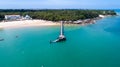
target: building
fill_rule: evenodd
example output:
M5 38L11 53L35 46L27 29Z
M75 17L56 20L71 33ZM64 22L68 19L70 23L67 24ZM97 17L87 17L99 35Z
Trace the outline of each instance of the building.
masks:
M25 16L25 17L18 15L5 15L5 20L14 21L19 20L17 21L22 20L31 20L32 18L28 15Z
M104 18L106 16L104 15L99 15L100 18Z
M17 20L21 20L22 17L19 15L5 15L5 20L11 20L12 21Z
M75 24L82 24L83 22L83 20L78 20L73 22Z
M31 20L32 18L28 15L27 15L23 18L26 20Z

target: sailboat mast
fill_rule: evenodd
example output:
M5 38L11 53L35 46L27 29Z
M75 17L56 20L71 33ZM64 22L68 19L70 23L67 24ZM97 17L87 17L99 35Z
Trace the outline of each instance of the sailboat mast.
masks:
M60 35L64 35L64 30L63 21L61 21L61 26Z

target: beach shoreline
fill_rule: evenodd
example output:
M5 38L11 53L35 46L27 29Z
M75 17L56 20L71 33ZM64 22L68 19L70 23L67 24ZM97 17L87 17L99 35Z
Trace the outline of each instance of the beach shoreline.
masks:
M0 22L0 28L20 28L20 27L33 27L33 26L60 26L60 23L59 22L47 21L46 20L21 20L21 21L7 21L7 22ZM82 23L82 24L73 24L73 23L66 23L64 24L65 26L74 26L75 25L76 26L76 25L79 25L79 26L84 26L84 25L87 25L88 23ZM90 23L89 23L90 24Z
M58 26L61 24L58 22L56 22L44 20L36 19L32 19L34 20L26 20L12 21L4 21L0 22L0 28L14 28L25 27L38 26ZM65 21L64 25L66 26L77 25L84 26L85 25L92 24L96 23L96 20L99 20L103 18L98 17L94 19L86 19L81 21L83 22L77 23L73 23L77 21L73 21L72 23L70 22Z
M12 21L4 22L0 22L0 28L12 28L23 27L36 26L56 26L61 24L55 22L42 20L22 20L20 21Z

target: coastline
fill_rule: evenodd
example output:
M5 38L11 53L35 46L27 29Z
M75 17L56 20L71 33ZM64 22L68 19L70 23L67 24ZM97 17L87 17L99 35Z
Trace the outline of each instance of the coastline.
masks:
M60 25L59 21L63 21L65 25L65 26L72 25L78 25L82 26L90 24L92 24L96 23L96 20L99 20L104 18L108 16L112 16L117 14L116 13L114 10L84 10L74 9L76 10L72 9L68 9L62 10L63 9L56 10L52 9L54 10L23 10L19 9L21 10L1 10L0 13L1 11L0 20L0 28L13 28L20 27L35 26L53 26Z
M15 28L24 27L37 26L58 26L61 24L58 22L49 21L37 19L32 19L34 20L25 20L13 21L9 21L5 22L5 21L0 22L0 28ZM81 21L80 23L78 19L78 21L73 21L72 23L68 21L63 21L65 22L65 26L74 25L78 25L82 26L90 24L95 24L97 20L103 19L104 18L109 16L105 16L103 17L97 17L93 19L91 19L79 20ZM76 22L77 22L77 23L76 24Z
M59 26L61 24L58 22L49 21L43 20L22 20L20 21L10 21L4 22L0 22L0 28L13 28L26 27L39 26ZM64 22L66 23L63 25L68 26L72 26L70 25L74 26L72 25L78 25L83 26L88 24L92 24L90 23L85 23L83 22L79 24L69 23Z

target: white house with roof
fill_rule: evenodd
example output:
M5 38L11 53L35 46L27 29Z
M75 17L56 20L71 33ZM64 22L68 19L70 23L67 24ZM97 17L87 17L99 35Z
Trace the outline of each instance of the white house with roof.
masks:
M5 20L15 21L16 20L31 20L32 18L28 15L25 16L25 17L18 15L5 15Z
M99 17L104 18L106 16L104 15L99 15Z
M26 20L31 20L32 18L28 15L27 15L23 18Z
M22 17L19 15L5 15L5 20L20 20Z

